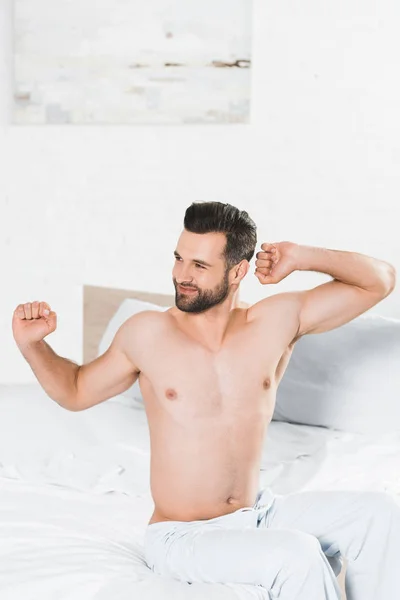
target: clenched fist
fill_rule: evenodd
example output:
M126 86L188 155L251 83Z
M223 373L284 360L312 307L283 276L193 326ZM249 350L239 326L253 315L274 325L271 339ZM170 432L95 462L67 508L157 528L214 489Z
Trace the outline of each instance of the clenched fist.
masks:
M36 302L22 304L18 305L13 314L12 327L14 338L19 348L25 347L32 343L40 341L49 334L55 331L57 324L57 317L55 312L51 310L49 305L45 302Z

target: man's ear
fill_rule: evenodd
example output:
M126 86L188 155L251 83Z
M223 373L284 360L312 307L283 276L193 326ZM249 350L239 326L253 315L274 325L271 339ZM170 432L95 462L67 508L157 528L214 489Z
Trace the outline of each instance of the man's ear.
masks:
M247 274L250 268L249 260L243 259L235 268L235 279L236 279L240 280L235 283L239 283Z

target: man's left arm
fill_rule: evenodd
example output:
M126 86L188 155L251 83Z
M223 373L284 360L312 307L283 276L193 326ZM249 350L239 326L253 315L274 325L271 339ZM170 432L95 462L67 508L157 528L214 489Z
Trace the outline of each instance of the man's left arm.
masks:
M368 310L385 298L393 291L396 281L396 272L394 267L388 263L359 253L306 246L298 246L297 257L297 270L304 270L321 272L332 276L333 280L320 285L312 289L299 292L300 305L299 310L299 329L296 337L311 333L321 333L338 327L350 321Z
M334 279L309 290L289 293L297 302L299 327L295 339L305 334L325 332L345 324L368 310L385 298L394 290L396 282L396 270L390 263L358 253L281 242L281 243L262 245L263 252L257 253L256 274L261 283L277 283L293 271L304 270L320 272L331 275Z

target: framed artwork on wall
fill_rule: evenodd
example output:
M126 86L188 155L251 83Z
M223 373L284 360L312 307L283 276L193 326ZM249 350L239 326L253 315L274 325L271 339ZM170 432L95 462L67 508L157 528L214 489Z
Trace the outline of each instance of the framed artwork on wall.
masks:
M14 0L14 124L170 124L249 123L250 108L251 72L252 0L127 0L56 0Z

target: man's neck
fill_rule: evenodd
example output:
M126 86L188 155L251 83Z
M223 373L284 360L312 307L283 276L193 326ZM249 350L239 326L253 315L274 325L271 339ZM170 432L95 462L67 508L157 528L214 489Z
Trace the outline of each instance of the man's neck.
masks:
M217 350L223 343L227 331L232 321L235 317L234 309L239 308L238 296L232 297L226 299L223 303L212 308L202 313L197 314L191 313L185 313L181 314L180 320L200 340L211 349Z

